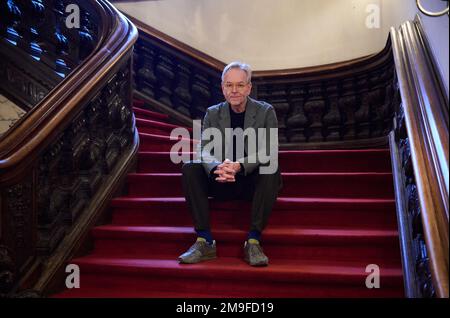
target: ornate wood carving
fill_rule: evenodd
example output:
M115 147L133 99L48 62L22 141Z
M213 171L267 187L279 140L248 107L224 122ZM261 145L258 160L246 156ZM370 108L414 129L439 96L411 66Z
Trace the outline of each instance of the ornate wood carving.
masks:
M38 229L37 250L38 254L46 254L55 248L56 244L61 240L64 235L67 226L64 222L65 198L70 194L60 187L59 183L64 181L59 180L60 158L62 157L63 139L61 135L47 150L42 157L38 167L38 177L37 181L39 186L37 192Z
M0 244L9 250L9 256L13 259L11 272L18 278L13 280L14 290L7 291L7 297L26 297L32 293L16 293L19 289L27 288L43 277L48 281L76 248L78 243L74 238L84 236L103 210L106 200L116 188L136 150L137 144L131 105L131 55L137 35L136 29L106 1L81 1L74 3L64 0L7 0L0 3L0 91L21 107L29 109L39 104L0 139ZM80 28L71 28L66 24L69 13L65 11L68 4L77 4L80 10ZM62 239L66 241L63 252L54 253ZM9 273L2 266L0 257L0 277L8 277ZM76 66L81 76L66 77ZM113 183L105 186L104 179ZM45 262L49 256L53 257L49 263ZM96 57L83 63L90 56ZM96 50L101 45L105 48ZM6 286L1 292L5 294Z
M28 261L33 257L33 252L35 245L35 230L33 226L35 222L32 186L33 178L31 174L22 181L4 188L2 192L2 210L10 212L4 219L6 225L3 228L6 239L2 240L4 244L14 252L14 259L17 264L23 264Z
M12 257L9 249L4 245L0 245L0 299L5 298L37 298L41 296L37 291L28 289L29 290L15 291L14 289L17 282L18 275L15 269L14 261Z
M409 279L410 283L417 286L408 286L411 290L407 291L415 297L425 297L427 298L436 297L436 293L433 284L432 278L429 267L429 258L423 232L421 213L421 209L411 155L410 143L406 128L404 109L400 102L399 91L396 90L393 98L396 114L395 116L396 128L394 132L395 140L399 155L401 167L399 173L403 182L402 187L403 195L399 196L405 198L405 211L397 211L404 215L408 229L399 229L400 232L410 233L410 238L408 247L410 250L402 254L407 255L411 255L411 259L403 262L406 263L412 263L411 268L407 271L411 271L413 276Z
M29 108L38 103L46 96L53 86L48 80L37 80L24 69L17 66L15 62L10 62L0 59L0 88L9 95L14 97Z
M108 80L106 84L82 110L71 123L49 147L41 158L38 170L38 199L39 233L38 249L40 253L49 255L57 245L64 235L65 230L75 223L77 218L83 211L90 199L96 192L105 175L111 171L124 149L130 145L134 131L129 97L130 93L130 88L128 80L129 72L129 63L127 63Z
M393 68L392 59L379 70L369 70L365 75L354 75L350 73L344 77L328 80L324 80L319 77L310 81L282 83L282 79L270 81L261 79L262 84L258 85L259 78L255 80L257 87L257 98L267 101L276 107L280 130L280 142L321 142L344 141L381 137L387 135L391 128L392 113L392 87L387 83L392 82L393 74Z
M413 239L413 250L414 260L416 265L415 268L417 279L418 290L420 291L422 297L436 297L428 264L429 260L427 250L424 239L422 225L420 206L413 172L411 164L411 155L407 138L405 139L401 139L399 147L401 155L403 159L403 167L404 177L406 181L405 188L406 196L408 200L408 212L411 224Z
M5 245L0 245L0 298L5 298L10 291L13 287L14 281L14 264L8 249Z
M223 98L220 86L220 74L216 71L206 68L198 62L191 58L184 56L169 46L164 45L160 42L142 34L135 48L135 78L136 88L147 96L156 100L192 118L203 118L206 108L216 103L220 102Z
M40 102L47 93L59 83L92 52L99 38L101 28L97 29L98 13L85 3L77 3L80 9L80 28L69 28L67 21L68 15L65 8L72 3L61 0L9 0L0 2L0 10L2 17L0 21L0 59L4 65L0 65L7 77L2 76L1 87L12 95L25 108L30 108Z
M397 112L405 122L400 125L406 131L401 133L399 142L402 142L404 163L407 168L405 173L407 180L411 180L410 203L411 209L415 209L412 217L416 250L415 257L419 260L417 265L421 283L420 289L424 295L436 295L437 297L448 298L449 292L448 259L449 255L448 222L448 158L449 154L448 129L448 97L446 97L427 43L426 36L421 26L420 20L406 22L397 30L392 28L390 33L393 45L393 53L395 60L397 79L402 101L402 109ZM431 273L433 287L428 282L428 269ZM426 263L429 257L427 270Z

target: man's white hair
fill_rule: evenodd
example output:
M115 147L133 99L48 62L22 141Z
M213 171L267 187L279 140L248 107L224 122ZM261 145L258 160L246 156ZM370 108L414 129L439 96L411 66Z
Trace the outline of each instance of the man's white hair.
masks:
M230 63L224 68L221 79L223 84L225 75L229 70L238 68L239 69L243 70L246 73L247 77L247 83L249 83L251 82L252 72L250 65L247 64L242 62L235 61Z

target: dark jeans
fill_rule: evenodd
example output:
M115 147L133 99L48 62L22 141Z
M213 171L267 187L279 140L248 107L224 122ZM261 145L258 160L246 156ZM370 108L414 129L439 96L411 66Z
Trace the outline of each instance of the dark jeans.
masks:
M191 161L184 164L182 169L183 177L183 190L188 206L193 218L194 224L196 230L210 230L210 222L208 196L212 197L219 200L247 200L252 201L252 209L250 230L256 230L262 232L267 225L267 221L282 185L280 170L273 174L259 174L259 167L252 173L246 176L237 174L235 178L235 182L229 183L222 183L215 181L213 177L208 176L200 162Z

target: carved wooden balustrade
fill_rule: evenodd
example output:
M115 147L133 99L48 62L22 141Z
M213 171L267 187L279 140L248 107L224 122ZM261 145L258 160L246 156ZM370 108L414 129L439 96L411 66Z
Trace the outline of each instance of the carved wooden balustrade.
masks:
M401 104L396 110L394 130L390 133L390 138L397 204L397 210L404 271L406 295L410 297L448 297L448 262L449 256L448 217L449 180L448 159L449 154L448 107L448 96L444 93L443 86L435 69L435 64L419 17L414 21L404 23L398 30L391 29L396 68L397 88L401 95Z
M393 81L394 67L389 40L385 49L378 54L347 62L302 69L254 72L252 96L270 103L275 107L278 119L280 143L290 147L303 148L348 148L387 145L387 133L392 129L393 104L394 96ZM137 96L165 105L192 119L203 119L206 108L223 100L220 76L225 64L201 53L158 31L131 18L140 30L140 36L136 46L134 67Z
M59 83L84 60L91 54L99 43L100 37L105 26L97 23L102 18L100 13L90 2L82 2L84 5L77 5L76 19L72 19L70 15L72 11L66 9L74 1L54 0L0 0L0 7L0 36L2 44L0 48L0 83L3 93L26 109L30 109L39 102ZM26 71L32 68L33 72Z
M118 188L131 165L138 146L138 139L131 107L132 88L132 52L137 33L133 25L106 1L94 0L78 2L81 14L80 29L67 29L65 22L65 8L71 1L41 1L1 0L1 8L0 77L0 92L28 111L0 140L0 296L33 295L22 291L28 288L41 295L49 289L62 269L62 265L80 249L89 229L98 221L106 204Z
M397 203L398 211L403 220L400 220L400 231L403 232L402 240L402 253L405 266L406 276L404 274L406 295L413 298L422 297L430 298L436 297L436 293L433 282L429 266L429 257L425 241L421 217L421 210L417 186L414 175L414 170L412 162L410 143L406 128L404 109L399 105L395 122L396 129L391 133L392 151L396 157L395 164L398 165L396 172Z

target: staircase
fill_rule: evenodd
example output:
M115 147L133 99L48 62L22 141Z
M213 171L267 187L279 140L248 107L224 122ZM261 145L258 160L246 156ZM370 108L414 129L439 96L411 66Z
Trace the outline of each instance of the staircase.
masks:
M136 100L134 109L140 140L137 172L127 175L128 195L113 199L110 205L112 216L111 223L95 227L92 231L94 247L90 254L69 261L80 266L80 288L63 291L55 297L403 297L403 285L389 149L305 151L280 151L279 158L284 184L269 221L269 225L263 234L263 247L270 260L270 266L263 268L252 268L243 261L243 246L250 221L250 202L210 202L212 231L218 247L218 259L194 265L179 265L176 258L194 242L196 237L182 192L181 181L181 166L170 162L169 150L174 141L169 138L170 131L176 126L168 123L169 116L142 109ZM371 264L379 265L380 272L380 289L366 288L366 267Z

